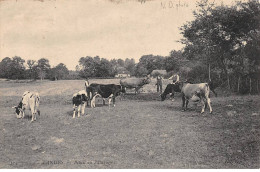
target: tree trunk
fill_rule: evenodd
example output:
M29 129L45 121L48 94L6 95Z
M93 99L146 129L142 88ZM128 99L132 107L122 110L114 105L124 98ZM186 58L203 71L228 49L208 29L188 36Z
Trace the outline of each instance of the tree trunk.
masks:
M251 95L252 87L252 81L250 76L249 82L250 86L250 90L249 91Z
M257 86L256 85L257 88L257 93L259 93L259 80L257 78L257 84L256 82Z
M229 76L227 75L228 87L230 89L231 89Z
M211 72L210 63L209 66L209 81L211 81Z
M240 90L240 75L238 78L238 87L237 91L239 94Z
M224 72L225 73L228 84L228 88L231 89L229 77L228 72L225 65L224 60L225 59L221 59L220 61L222 69Z

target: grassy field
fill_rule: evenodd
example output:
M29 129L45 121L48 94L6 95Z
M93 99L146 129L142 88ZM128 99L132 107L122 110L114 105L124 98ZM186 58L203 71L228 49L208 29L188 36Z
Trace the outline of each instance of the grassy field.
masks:
M260 168L260 132L260 96L245 96L211 97L213 114L209 114L208 108L204 114L200 114L201 106L190 103L188 111L181 113L181 99L178 93L174 103L168 99L162 102L155 90L155 81L145 86L140 94L136 95L130 93L122 100L117 98L115 107L102 106L102 101L98 99L96 108L86 108L86 114L78 118L72 119L72 94L84 88L84 81L45 81L29 82L0 80L0 110L1 114L0 127L0 168ZM40 109L42 114L31 124L28 111L25 119L17 119L11 107L17 105L22 95L26 90L39 92L41 97ZM119 83L118 79L101 80L90 80L91 83ZM164 86L168 81L164 81Z

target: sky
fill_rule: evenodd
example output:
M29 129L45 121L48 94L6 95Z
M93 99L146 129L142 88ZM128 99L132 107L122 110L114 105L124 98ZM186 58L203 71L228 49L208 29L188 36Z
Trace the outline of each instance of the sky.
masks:
M192 12L196 9L196 0L145 0L105 0L1 0L0 5L0 61L4 58L18 56L26 60L37 60L41 58L48 58L52 67L60 63L64 63L70 70L74 70L80 58L88 56L97 56L108 59L119 59L134 58L137 63L141 56L149 54L167 56L173 50L180 50L185 46L178 42L182 37L179 28L188 21L194 20ZM224 4L231 4L233 0L225 0Z

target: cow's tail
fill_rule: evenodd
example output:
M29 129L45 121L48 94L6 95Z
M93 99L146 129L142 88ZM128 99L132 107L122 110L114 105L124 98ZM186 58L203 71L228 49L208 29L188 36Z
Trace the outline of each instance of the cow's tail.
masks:
M210 87L208 83L204 84L206 85L205 96L207 96L209 99Z
M35 96L35 114L37 111L38 115L40 115L39 105L40 103L40 97L37 93Z

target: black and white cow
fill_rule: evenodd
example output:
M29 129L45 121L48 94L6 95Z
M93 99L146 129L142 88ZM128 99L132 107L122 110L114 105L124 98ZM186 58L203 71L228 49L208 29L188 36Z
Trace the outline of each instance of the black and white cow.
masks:
M89 88L92 88L95 93L92 100L91 99L91 104L96 104L92 102L96 101L95 100L95 97L100 96L103 98L103 104L105 104L105 102L104 98L108 98L109 100L109 107L111 103L111 99L113 102L113 106L115 106L115 97L121 94L121 93L125 93L125 88L120 85L112 84L99 84L93 83L91 84L90 84Z
M22 99L17 106L11 107L15 109L15 111L17 118L24 118L26 109L31 110L32 117L31 121L32 123L35 119L36 121L36 114L37 112L39 116L40 114L39 106L40 102L40 98L39 94L40 93L27 91L23 93Z
M85 112L85 107L87 102L89 99L87 92L84 90L82 90L74 94L73 95L72 101L73 103L73 118L75 118L76 112L76 108L78 108L78 117L80 117L80 112L83 116Z

